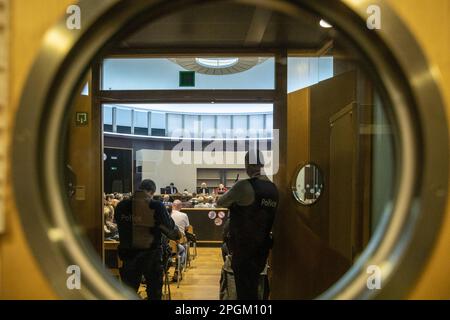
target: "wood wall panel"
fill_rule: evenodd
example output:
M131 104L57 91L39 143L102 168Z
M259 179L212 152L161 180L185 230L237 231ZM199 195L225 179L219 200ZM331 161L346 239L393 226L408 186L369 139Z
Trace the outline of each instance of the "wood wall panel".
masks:
M272 257L273 276L271 286L273 299L308 299L316 297L337 280L349 268L349 261L328 246L328 229L329 199L327 188L329 165L329 156L330 136L329 121L332 115L355 100L355 89L356 83L354 73L350 72L320 83L311 87L288 94L287 121L287 142L286 149L280 149L280 154L287 158L286 181L287 185L279 186L280 190L287 190L285 202L278 212L278 216L274 228L280 231L276 234ZM299 165L311 162L318 164L324 174L325 182L325 190L318 202L311 206L303 206L296 202L290 191L290 183Z
M102 168L101 163L102 159L101 134L101 112L97 106L92 103L92 77L90 72L84 83L89 83L89 96L78 94L76 96L70 113L67 137L66 153L67 159L67 163L72 169L76 176L76 181L77 187L84 188L84 200L77 193L70 201L72 211L82 233L86 235L97 252L102 256L103 230L103 211L102 188ZM76 126L76 113L85 111L88 115L88 124L85 126ZM77 91L81 93L82 87Z
M330 173L330 126L329 122L331 117L345 107L356 100L356 80L354 72L348 72L319 83L311 88L311 94L310 129L311 133L310 146L310 157L311 161L318 165L324 176L325 186L320 199L314 206L314 231L318 233L324 241L328 242L329 228L328 218L329 214L329 204L330 190L327 185L330 180L329 171Z
M46 0L44 6L41 1L29 0L12 0L10 4L11 23L10 60L10 82L9 107L10 124L14 124L14 119L23 86L30 68L41 45L44 33L64 14L68 5L75 1L69 0ZM44 277L26 241L15 203L11 180L11 172L8 168L8 186L5 192L6 232L0 239L0 258L2 266L0 280L0 299L55 299L56 296L49 283ZM10 150L11 145L3 146ZM11 141L12 127L9 131Z
M450 123L450 10L450 1L446 0L435 0L426 2L419 0L388 0L388 1L410 28L416 37L433 67L434 76L439 80L444 98L446 102L447 118L447 123ZM430 258L421 278L419 279L415 290L411 293L410 298L415 299L450 299L450 273L446 270L450 270L450 259L448 258L450 250L450 189L447 196L447 212L442 225L436 245L431 254Z
M354 194L355 188L356 176L355 171L356 167L355 158L355 146L356 146L354 134L355 129L353 115L355 110L346 107L330 124L330 168L328 185L329 193L329 242L331 247L340 253L350 261L353 261L353 253L355 252L354 239L355 226L354 225L354 216L356 211Z

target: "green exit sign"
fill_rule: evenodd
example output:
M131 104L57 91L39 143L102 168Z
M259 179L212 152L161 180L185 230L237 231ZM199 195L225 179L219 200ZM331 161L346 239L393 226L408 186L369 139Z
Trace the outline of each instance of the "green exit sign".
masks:
M179 86L182 87L195 87L195 72L193 71L180 71L179 74Z
M88 113L86 112L76 112L76 126L87 126L88 124Z

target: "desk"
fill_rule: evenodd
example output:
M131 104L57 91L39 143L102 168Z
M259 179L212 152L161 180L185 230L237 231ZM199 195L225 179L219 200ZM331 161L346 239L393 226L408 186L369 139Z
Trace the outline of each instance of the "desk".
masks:
M228 218L228 208L184 208L180 210L187 214L191 225L193 226L197 239L197 244L200 246L221 246L223 239L223 227Z
M120 243L119 241L111 240L105 240L104 243L104 250L117 250L118 246Z
M109 240L105 240L104 245L105 267L115 276L119 276L119 269L121 266L121 262L118 256L117 248L120 243L119 241Z

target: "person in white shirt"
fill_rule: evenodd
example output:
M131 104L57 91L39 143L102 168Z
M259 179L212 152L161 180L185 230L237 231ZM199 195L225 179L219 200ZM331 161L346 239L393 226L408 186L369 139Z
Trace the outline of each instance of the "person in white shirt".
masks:
M189 220L187 214L180 211L182 208L182 202L179 200L175 200L172 204L172 208L171 217L174 221L179 230L182 234L184 237L187 227L190 225ZM177 244L179 253L180 254L181 264L184 265L186 257L186 248L181 244L179 243ZM176 270L173 277L173 281L177 281L178 275L178 274L177 270Z
M185 231L186 229L190 224L189 225L189 220L187 214L180 211L182 208L182 202L179 200L175 200L172 204L172 211L171 216L177 226L182 234L185 235Z

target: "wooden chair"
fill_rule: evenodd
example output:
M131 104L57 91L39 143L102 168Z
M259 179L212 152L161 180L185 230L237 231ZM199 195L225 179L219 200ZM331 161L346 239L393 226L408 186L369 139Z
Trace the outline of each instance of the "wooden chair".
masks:
M169 243L169 245L173 254L175 255L176 259L176 264L175 269L177 272L177 288L179 288L182 277L183 267L182 269L181 258L180 253L178 247L178 242L176 241L170 240Z
M171 294L170 285L169 272L168 272L170 265L171 258L170 257L165 260L164 263L164 269L163 276L164 274L163 287L163 299L166 300L171 300Z
M196 242L188 241L187 254L188 258L187 258L189 266L191 260L195 260L195 259L197 255L197 251ZM191 234L194 234L194 230L192 225L189 225L186 229L187 232ZM193 253L191 256L190 250L191 246L193 249Z

